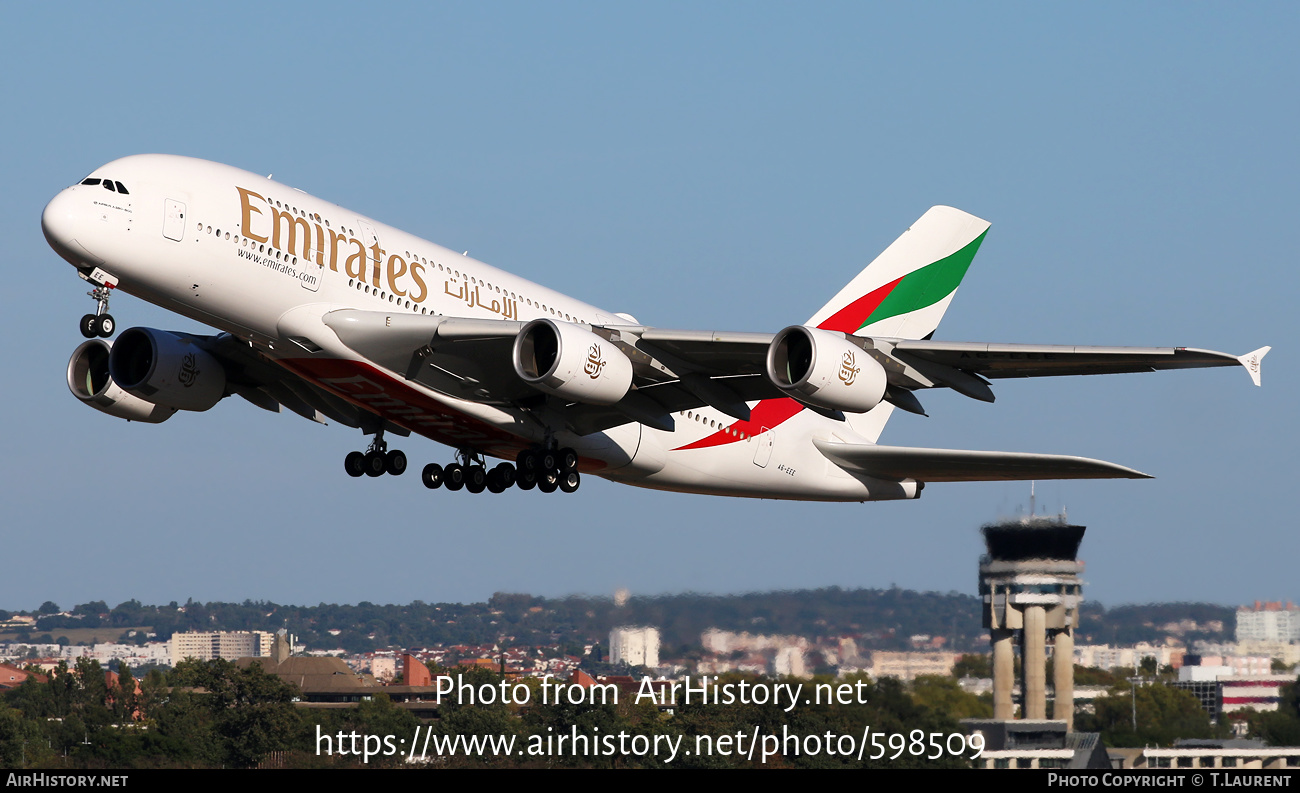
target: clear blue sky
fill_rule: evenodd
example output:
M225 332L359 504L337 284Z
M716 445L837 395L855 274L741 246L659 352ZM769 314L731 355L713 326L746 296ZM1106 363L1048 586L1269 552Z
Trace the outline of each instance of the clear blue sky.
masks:
M358 432L263 412L237 399L154 427L123 423L77 404L63 382L87 288L43 242L38 220L45 201L96 166L129 153L169 152L228 162L275 178L600 305L660 326L772 331L804 319L933 203L951 204L991 220L993 228L937 335L950 340L1208 347L1239 354L1272 343L1260 390L1241 371L1219 370L997 383L994 406L939 392L923 398L931 418L897 414L882 439L892 444L1082 454L1155 473L1155 482L1044 483L1039 500L1086 524L1087 596L1104 601L1297 599L1296 422L1297 32L1296 4L563 4L215 4L205 5L23 4L8 8L0 71L5 188L0 194L5 269L0 512L0 609L87 602L267 599L289 603L481 600L492 593L729 592L829 585L975 591L978 525L1027 502L1028 484L933 485L917 503L846 505L764 502L645 492L589 478L576 496L513 492L497 497L424 491L416 477L349 480L341 457L363 443ZM112 303L119 325L205 331L124 294ZM416 438L402 443L414 466L449 458L449 450Z

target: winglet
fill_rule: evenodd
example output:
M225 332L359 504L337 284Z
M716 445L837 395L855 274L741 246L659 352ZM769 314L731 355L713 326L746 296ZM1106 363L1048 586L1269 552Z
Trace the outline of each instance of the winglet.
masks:
M1237 359L1248 372L1255 386L1261 386L1261 362L1265 355L1271 350L1271 346L1265 346L1254 351L1238 357Z

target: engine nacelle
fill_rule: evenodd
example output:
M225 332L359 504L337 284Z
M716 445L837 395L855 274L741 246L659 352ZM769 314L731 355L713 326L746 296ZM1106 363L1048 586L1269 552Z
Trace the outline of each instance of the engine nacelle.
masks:
M225 396L226 375L220 363L189 339L169 332L137 327L124 331L113 346L109 361L109 375L122 389L138 397L160 405L191 411L205 411L212 407Z
M536 319L525 325L516 338L513 354L515 372L524 380L539 390L570 400L589 404L608 405L616 403L627 394L632 382L632 363L615 345L604 338L573 324L545 319Z
M860 347L847 340L842 334L806 326L789 326L776 335L769 348L767 358L767 374L775 385L800 400L820 407L851 412L866 412L881 402L888 384L885 369Z
M112 343L104 339L93 339L83 343L74 351L68 365L67 380L70 390L79 400L104 413L131 421L151 423L161 423L173 415L176 409L147 401L125 391L113 381L109 373L109 362Z

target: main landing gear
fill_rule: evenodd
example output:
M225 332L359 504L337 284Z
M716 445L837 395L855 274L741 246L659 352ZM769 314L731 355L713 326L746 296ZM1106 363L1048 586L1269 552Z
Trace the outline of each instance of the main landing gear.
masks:
M392 475L402 475L407 467L407 456L400 450L389 451L383 437L383 431L379 430L366 452L352 451L345 458L345 469L350 476L355 477L365 476L377 477L386 473Z
M83 316L79 324L80 331L84 337L89 338L101 337L106 338L111 337L115 331L115 319L108 313L109 299L111 292L111 287L104 285L98 285L87 294L97 301L97 309L95 314L87 314Z
M493 493L500 493L515 484L515 467L507 463L502 463L489 470L483 462L482 457L471 452L462 451L457 453L457 461L444 466L434 463L427 464L422 471L422 482L429 490L444 486L449 490L456 491L465 489L472 493L482 493L485 489Z
M566 448L561 450L530 449L520 453L514 465L505 461L488 470L481 456L468 452L458 452L457 461L444 467L435 463L427 464L422 471L422 481L427 488L434 489L443 486L454 491L464 488L472 493L480 493L485 489L493 493L500 493L514 485L525 491L535 488L545 493L551 493L558 489L570 494L578 489L581 480L577 467L580 459L573 449Z

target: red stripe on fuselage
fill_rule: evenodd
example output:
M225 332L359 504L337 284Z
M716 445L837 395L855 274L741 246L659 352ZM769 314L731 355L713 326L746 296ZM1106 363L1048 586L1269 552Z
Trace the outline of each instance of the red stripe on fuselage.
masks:
M761 400L751 411L750 421L736 421L728 428L739 434L733 435L725 430L721 430L693 443L679 447L673 451L705 448L740 441L739 432L749 436L757 436L765 429L772 429L803 410L803 406L791 398Z
M672 450L676 451L706 448L736 442L743 439L738 435L756 436L766 429L772 429L802 411L804 407L795 400L787 398L761 400L751 411L750 421L736 421L727 428L694 442ZM867 319L904 278L900 277L854 301L818 325L820 329L851 334L860 329Z

